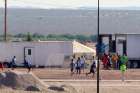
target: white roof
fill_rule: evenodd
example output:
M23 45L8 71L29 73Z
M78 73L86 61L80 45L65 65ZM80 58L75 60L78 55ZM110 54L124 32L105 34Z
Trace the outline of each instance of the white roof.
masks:
M96 50L86 46L78 42L74 41L73 42L73 53L91 53L96 54Z

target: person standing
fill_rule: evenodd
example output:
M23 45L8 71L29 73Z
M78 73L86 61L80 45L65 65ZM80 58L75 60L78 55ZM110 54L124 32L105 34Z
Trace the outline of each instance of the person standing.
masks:
M71 76L72 74L73 76L74 72L75 64L73 59L72 58L70 65Z
M109 63L108 55L104 53L103 58L102 56L102 60L104 68L104 69L108 69L108 61Z
M127 69L127 67L128 57L124 54L125 55L121 56L121 60L120 58L121 62L120 68L122 76L121 77L122 81L126 80L125 79L125 73Z
M108 65L109 69L113 68L112 67L112 55L110 53L108 57L109 60Z
M32 65L30 61L28 63L28 67L27 68L29 73L31 71Z
M74 71L72 72L76 72L76 64L77 60L74 54L73 57L73 63L75 64L74 67Z
M83 71L84 73L85 65L85 57L83 56L82 55L80 60L81 64L81 68Z
M81 74L81 66L80 57L78 57L76 64L76 72L77 74Z
M121 62L121 57L122 56L118 55L118 60L117 64L118 70L120 70Z
M117 54L113 54L112 57L112 61L113 65L112 63L113 69L117 69L117 66L118 58Z
M32 66L31 62L29 58L25 56L25 65L28 70L28 72L30 72L32 67Z
M15 55L12 59L11 63L10 63L12 71L13 70L14 70L16 66L16 57Z
M4 70L4 66L2 62L0 62L0 67L2 71Z

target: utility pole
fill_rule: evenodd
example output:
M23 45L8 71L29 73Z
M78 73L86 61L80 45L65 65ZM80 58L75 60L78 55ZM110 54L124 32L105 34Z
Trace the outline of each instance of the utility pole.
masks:
M98 8L97 21L97 33L98 37L97 41L98 39L97 44L97 55L98 59L97 64L97 93L100 93L99 89L100 91L100 84L99 86L100 80L100 57L99 59L100 53L100 48L101 50L100 45L101 45L100 42L100 19L99 21L100 17L100 10L99 12L100 8L100 4L99 0L98 1Z
M5 5L4 18L4 41L7 41L7 0L5 0Z

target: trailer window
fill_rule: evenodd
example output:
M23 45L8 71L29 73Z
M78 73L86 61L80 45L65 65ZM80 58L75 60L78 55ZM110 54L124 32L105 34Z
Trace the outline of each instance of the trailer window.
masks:
M31 49L28 49L28 55L31 55Z

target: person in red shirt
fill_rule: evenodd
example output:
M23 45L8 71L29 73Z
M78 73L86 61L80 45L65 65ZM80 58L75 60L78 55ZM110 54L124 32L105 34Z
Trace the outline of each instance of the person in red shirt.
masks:
M0 67L3 72L4 69L3 63L1 63L0 61Z
M103 58L102 56L102 60L104 68L104 69L108 69L108 61L109 63L108 55L104 53Z

